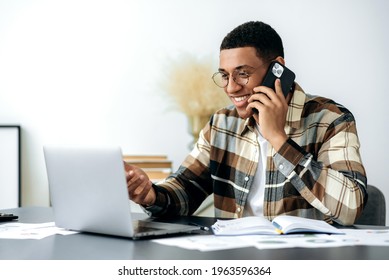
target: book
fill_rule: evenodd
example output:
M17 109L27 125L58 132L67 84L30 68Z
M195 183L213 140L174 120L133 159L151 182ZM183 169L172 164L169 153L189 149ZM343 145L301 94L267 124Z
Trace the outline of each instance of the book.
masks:
M259 216L253 216L227 220L219 220L214 224L212 225L212 229L215 235L251 235L255 234L260 235L270 235L298 233L313 233L336 234L344 234L342 231L324 221L294 216L281 215L270 221L263 217Z
M125 156L124 155L123 160L132 165L139 166L137 167L144 168L160 168L171 169L172 167L172 163L170 160L166 160L160 159L162 160L143 159L135 159L129 157L129 156Z
M172 161L168 160L166 155L124 155L123 158L124 161L131 165L133 165L143 169L149 178L153 182L157 182L162 180L168 177L172 172Z

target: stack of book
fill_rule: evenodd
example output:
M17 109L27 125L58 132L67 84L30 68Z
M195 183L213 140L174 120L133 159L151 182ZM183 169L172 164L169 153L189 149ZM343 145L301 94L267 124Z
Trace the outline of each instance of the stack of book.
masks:
M172 173L172 161L168 160L167 156L163 155L124 155L123 160L129 164L136 166L143 169L149 177L151 181L156 182L160 181L164 179Z

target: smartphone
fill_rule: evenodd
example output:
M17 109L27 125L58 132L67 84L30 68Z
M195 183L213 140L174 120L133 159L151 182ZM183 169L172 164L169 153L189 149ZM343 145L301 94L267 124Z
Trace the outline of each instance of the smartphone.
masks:
M267 72L261 85L271 88L275 91L275 82L278 77L281 81L281 83L282 91L285 97L286 97L289 92L291 91L295 78L295 74L289 69L287 67L276 61L273 61L270 65Z
M7 221L9 221L13 220L18 219L18 216L16 216L12 214L4 213L0 213L0 222Z
M275 83L276 79L280 79L281 81L281 85L282 91L285 97L286 97L291 90L294 83L295 77L295 76L294 72L287 68L287 67L276 61L273 61L270 65L265 76L261 85L271 88L275 91ZM257 109L253 108L253 113L258 113Z

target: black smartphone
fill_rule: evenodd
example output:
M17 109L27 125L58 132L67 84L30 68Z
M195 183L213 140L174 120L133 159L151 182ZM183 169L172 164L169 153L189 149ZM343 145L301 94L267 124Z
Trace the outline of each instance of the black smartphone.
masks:
M282 91L285 97L286 97L291 90L294 83L295 77L295 76L294 72L289 69L288 68L277 61L273 61L270 65L265 76L261 85L271 88L275 91L275 82L278 77L281 81L281 83ZM257 109L253 108L253 113L258 113Z
M281 81L282 92L286 98L287 95L291 90L294 83L295 77L295 76L294 72L287 68L287 67L276 61L273 61L270 65L267 72L261 85L271 88L275 91L275 82L278 77Z
M13 220L18 219L18 216L16 216L12 214L4 213L0 213L0 222L9 221Z

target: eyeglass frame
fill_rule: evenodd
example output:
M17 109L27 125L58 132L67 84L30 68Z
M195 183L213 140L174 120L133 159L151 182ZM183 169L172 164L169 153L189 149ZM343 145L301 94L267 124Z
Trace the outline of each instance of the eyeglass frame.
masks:
M255 68L251 66L247 65L242 65L235 68L233 72L229 75L228 76L232 76L233 81L237 84L241 86L244 86L248 84L249 80L249 79L254 73L256 71L262 67L262 66L267 64L274 60L275 59L272 59L268 61L263 63L259 66ZM247 77L246 78L247 80L245 84L240 83L236 81L236 75L238 74L234 74L246 68L250 68L254 69L250 72L252 73L246 73ZM221 88L225 88L228 86L230 79L230 77L229 77L225 86L221 86L217 84L214 77L219 74L224 75L222 74L224 73L219 70L212 75L212 79L215 84L219 87Z

